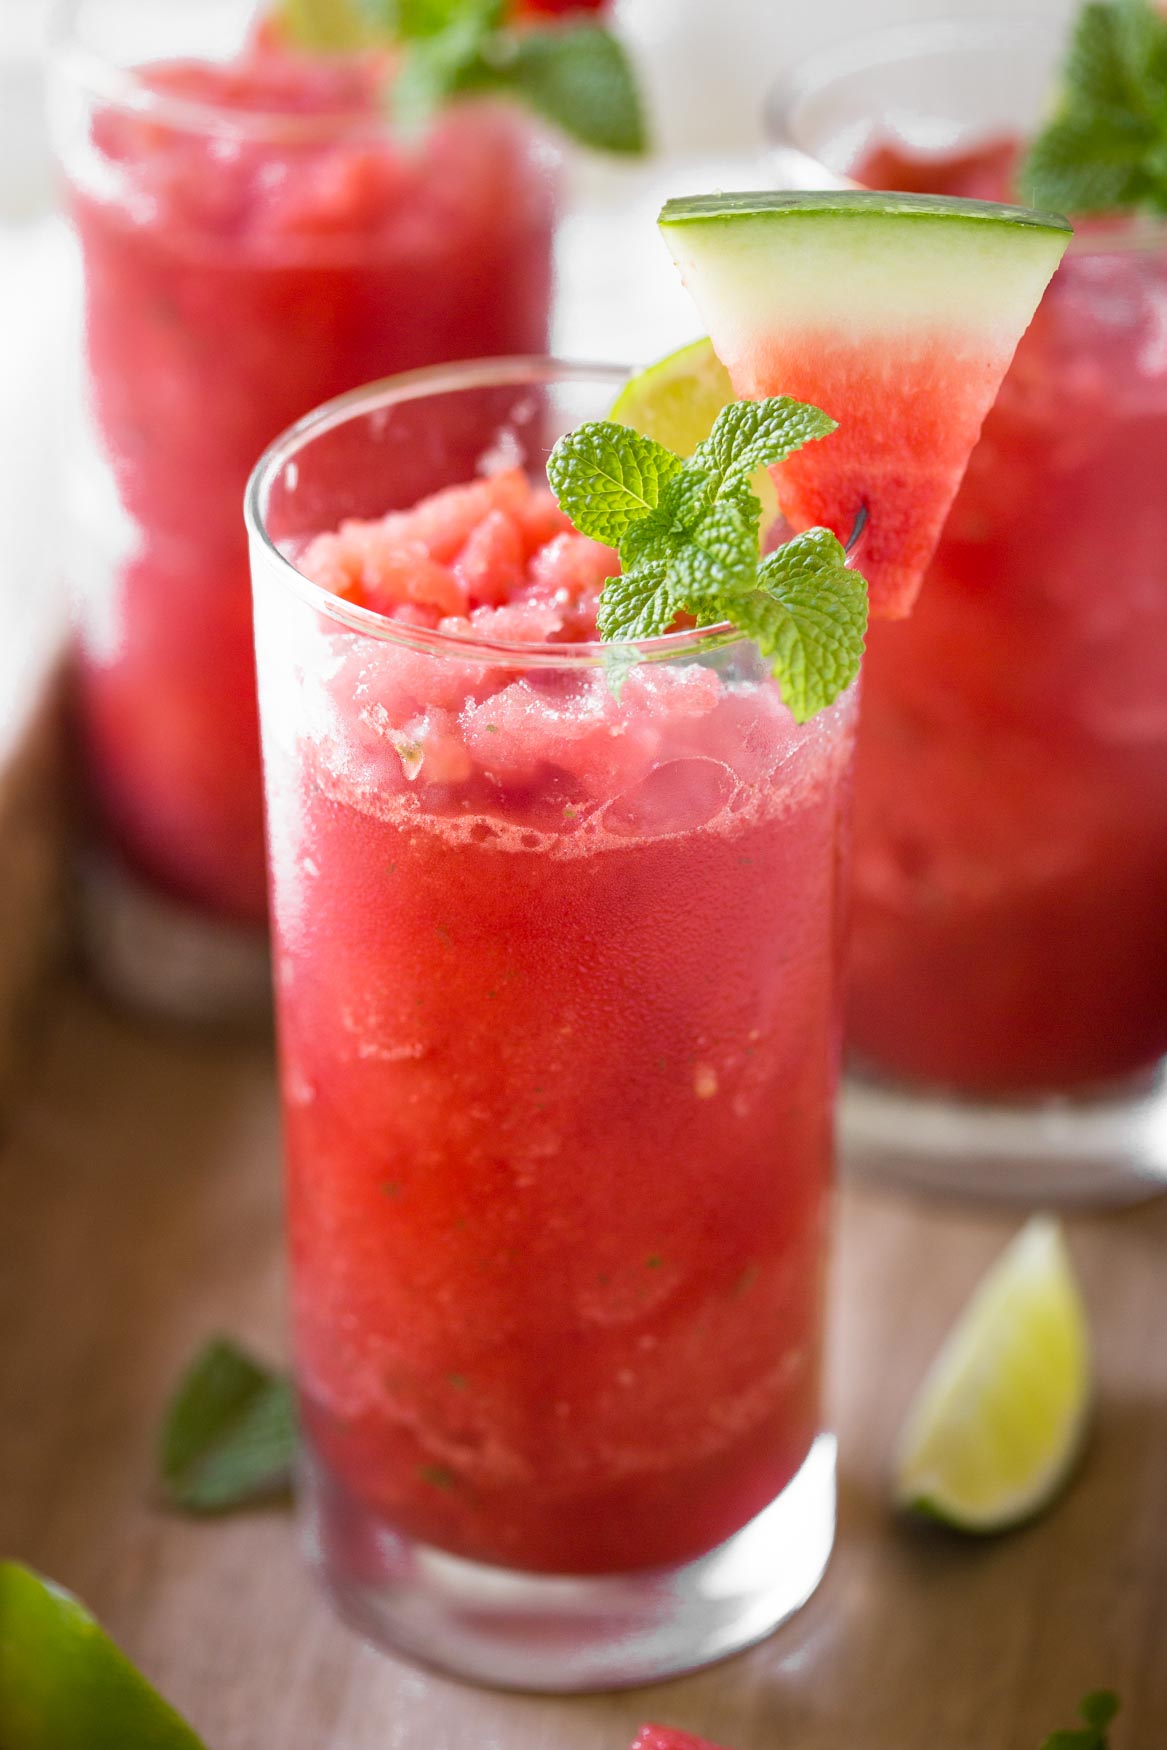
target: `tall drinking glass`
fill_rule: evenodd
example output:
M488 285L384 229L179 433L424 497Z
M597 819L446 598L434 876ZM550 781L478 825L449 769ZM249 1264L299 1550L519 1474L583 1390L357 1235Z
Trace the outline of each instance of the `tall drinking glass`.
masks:
M261 788L246 548L238 503L254 461L281 428L323 399L384 373L447 359L545 347L550 295L555 155L539 131L505 103L466 102L449 109L420 138L398 138L386 106L381 58L298 55L250 22L249 0L65 0L57 19L53 102L57 140L85 272L84 406L69 473L69 570L77 616L77 722L92 824L85 916L95 970L116 993L154 1008L203 1017L249 1008L267 988Z
M402 376L333 402L280 438L253 475L249 499L288 1172L295 1353L306 1445L306 1505L319 1566L342 1609L375 1639L468 1677L538 1690L638 1683L721 1656L766 1634L818 1584L834 1535L834 1446L823 1430L820 1383L839 1014L842 890L855 694L799 728L753 646L726 627L650 640L622 686L601 644L509 642L402 624L326 592L295 565L313 534L400 508L504 461L539 479L556 436L608 407L623 374L543 360L506 360Z
M1167 227L1160 221L1081 222L991 411L912 619L871 630L858 754L848 1033L852 1077L843 1106L844 1156L926 1186L1033 1199L1123 1200L1163 1189L1167 1176L1167 587ZM999 20L889 30L797 68L771 103L772 131L825 168L880 185L1006 198L1022 142L1041 119L1063 41L1053 28Z

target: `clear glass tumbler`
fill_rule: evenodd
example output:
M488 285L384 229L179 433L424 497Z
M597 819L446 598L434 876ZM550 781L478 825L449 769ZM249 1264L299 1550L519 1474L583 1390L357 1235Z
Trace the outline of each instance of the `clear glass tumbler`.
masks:
M91 962L114 994L156 1009L205 1019L251 1009L268 991L261 787L246 546L238 504L254 461L282 428L322 400L384 373L462 357L544 348L548 339L556 155L541 132L508 104L465 102L446 111L420 139L397 137L384 101L385 64L375 55L311 58L291 51L239 0L66 0L57 13L53 90L55 133L84 268L85 370L69 483L69 572L77 616L76 717L92 827L85 914Z
M248 490L289 1194L295 1355L306 1447L305 1498L316 1558L341 1609L374 1639L462 1675L505 1686L562 1691L639 1683L718 1658L766 1634L811 1594L826 1564L834 1529L834 1447L823 1429L820 1384L838 1044L844 854L855 692L800 729L752 645L725 627L649 640L621 687L598 643L522 643L405 625L327 593L295 568L308 538L347 519L376 517L505 462L540 479L554 439L609 406L622 372L516 359L416 373L366 388L310 415L268 451Z
M859 739L847 1035L851 1068L841 1120L845 1161L927 1187L1035 1201L1137 1199L1167 1186L1167 639L1167 228L1161 221L1078 221L1076 237L1018 351L972 460L912 619L871 629ZM1007 199L1023 138L1039 123L1063 42L1053 26L984 20L886 31L796 68L771 101L772 136L817 160L827 178Z

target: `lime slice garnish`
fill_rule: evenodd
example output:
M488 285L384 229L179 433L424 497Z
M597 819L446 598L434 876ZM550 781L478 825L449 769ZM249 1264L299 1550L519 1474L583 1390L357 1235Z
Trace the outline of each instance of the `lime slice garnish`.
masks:
M0 1745L5 1750L205 1750L201 1740L153 1689L76 1598L17 1563L0 1563Z
M1085 1312L1059 1225L1050 1218L1035 1217L1020 1232L984 1278L939 1353L907 1417L896 1466L895 1491L898 1504L971 1532L995 1532L1019 1523L1047 1506L1065 1483L1081 1447L1091 1401L1090 1344Z
M681 348L631 376L613 404L609 418L656 440L677 455L687 458L710 432L720 410L737 399L728 374L706 337ZM762 505L761 529L764 535L778 515L778 500L768 472L761 468L750 482Z

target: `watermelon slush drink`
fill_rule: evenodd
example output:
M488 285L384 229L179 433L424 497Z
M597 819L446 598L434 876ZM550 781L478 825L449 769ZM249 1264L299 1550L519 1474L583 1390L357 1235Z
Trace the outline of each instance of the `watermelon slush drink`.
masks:
M858 1065L905 1087L1011 1100L1148 1071L1167 1045L1167 505L1162 476L1167 440L1167 246L1162 227L1111 221L1079 228L991 408L912 618L870 629L858 756L848 1039ZM825 56L793 74L777 107L779 132L828 168L869 186L1010 200L1021 136L1043 111L1062 42L1048 29L982 20L887 33L834 67ZM1056 1163L1045 1190L1058 1190Z
M84 264L89 449L78 478L79 724L97 829L114 859L149 887L209 916L260 928L265 909L260 778L246 549L237 509L250 467L277 431L316 402L371 377L451 357L541 349L547 337L554 190L549 148L507 105L463 104L437 120L421 141L398 142L384 116L384 66L376 57L311 59L259 37L225 60L174 59L120 71L83 53L83 29L102 25L104 6L80 5L76 36L64 46L58 92L61 147ZM176 18L193 33L203 20L193 4ZM159 26L143 16L141 42Z
M1167 450L1167 245L1081 231L1017 352L952 511L917 610L906 624L876 627L869 643L857 779L854 921L848 1034L858 1058L895 1077L994 1095L1057 1089L1147 1069L1167 1052L1167 503L1162 470ZM997 175L1000 198L1009 190L998 143L953 162L886 153L857 167L857 177L963 195Z
M571 529L537 478L557 432L603 410L619 379L549 368L370 391L306 423L259 470L251 507L289 1189L295 1341L318 1540L333 1590L371 1633L465 1673L537 1687L581 1687L661 1674L758 1637L806 1596L826 1560L832 1516L829 1451L819 1435L822 1304L837 1051L843 833L853 730L853 694L799 728L751 643L726 633L674 634L614 692L594 639L597 595L615 556ZM425 437L460 425L495 431L494 474L465 486L465 457Z

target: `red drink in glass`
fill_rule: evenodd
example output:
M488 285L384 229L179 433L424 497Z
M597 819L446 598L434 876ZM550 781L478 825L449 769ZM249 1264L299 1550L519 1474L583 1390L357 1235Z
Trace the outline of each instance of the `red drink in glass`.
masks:
M259 39L227 60L164 60L120 72L83 53L84 29L97 30L106 9L100 0L81 0L77 30L61 52L60 139L84 264L89 445L80 470L74 570L79 607L79 723L97 829L116 862L151 889L208 916L259 930L265 913L261 796L246 551L238 506L251 465L278 430L318 401L371 377L453 357L541 350L547 338L554 189L549 147L517 112L498 104L463 104L438 119L421 140L398 140L385 113L385 65L378 57L309 59Z
M1167 232L1160 221L1082 220L991 409L911 619L870 627L858 752L847 1039L861 1076L845 1106L844 1142L855 1160L916 1181L1032 1198L1135 1196L1160 1187L1167 1173L1160 1063L1167 1051L1167 526ZM793 74L777 107L782 135L826 166L872 186L1010 200L1023 137L1039 117L1064 45L1050 28L981 19L886 32L833 67L825 56Z
M993 1095L1063 1088L1148 1068L1167 1052L1167 623L1167 239L1084 227L1050 287L988 417L916 611L906 624L873 626L865 669L864 718L859 744L849 1036L858 1058L897 1078ZM858 180L903 172L903 185L963 195L993 185L1008 199L1009 178L999 143L952 160L884 153L856 167Z
M752 645L732 634L688 633L660 641L614 692L594 638L596 598L615 556L580 537L515 468L464 488L466 430L538 477L554 435L607 405L616 380L548 365L535 374L435 376L431 392L374 390L292 435L259 471L251 502L289 1188L296 1351L319 1542L333 1590L372 1634L468 1674L535 1687L596 1687L693 1665L767 1631L813 1587L830 1543L830 1485L819 1430L823 1284L839 1027L840 893L854 698L798 728Z

